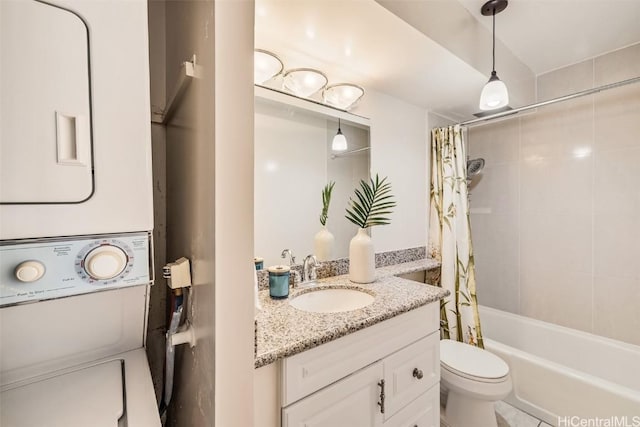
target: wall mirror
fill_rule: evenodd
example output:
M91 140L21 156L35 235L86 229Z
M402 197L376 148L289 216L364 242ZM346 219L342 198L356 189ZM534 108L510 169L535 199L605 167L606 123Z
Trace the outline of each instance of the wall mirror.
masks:
M369 119L256 85L255 101L254 220L255 256L264 258L264 266L289 263L289 258L281 259L283 249L290 249L296 257L296 263L301 264L305 256L313 253L313 240L316 233L321 230L320 216L322 209L322 189L330 180L335 182L327 223L327 227L335 237L332 259L347 257L351 238L356 234L358 228L345 218L345 209L354 190L362 179L368 180L370 176L370 130ZM331 146L338 129L338 117L342 131L348 142L348 149L343 152L333 152Z

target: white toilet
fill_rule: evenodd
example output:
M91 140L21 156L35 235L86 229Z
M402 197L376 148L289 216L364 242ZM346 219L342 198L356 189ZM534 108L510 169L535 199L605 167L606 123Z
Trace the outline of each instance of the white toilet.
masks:
M448 427L497 427L494 402L505 398L512 389L512 384L507 363L497 356L487 351L471 345L448 339L440 341L441 385L449 391L445 410L442 418Z

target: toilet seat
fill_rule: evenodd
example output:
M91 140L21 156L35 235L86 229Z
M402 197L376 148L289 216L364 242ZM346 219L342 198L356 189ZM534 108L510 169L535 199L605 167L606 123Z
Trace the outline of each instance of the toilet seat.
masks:
M471 345L449 339L440 341L440 355L441 367L451 373L470 380L489 383L496 383L505 381L509 374L509 366L499 357L487 351Z
M450 367L443 363L441 363L441 369L459 377L478 382L491 384L494 383L500 383L506 381L508 377L508 374L504 376L497 378L486 378L474 376L464 372L459 371Z

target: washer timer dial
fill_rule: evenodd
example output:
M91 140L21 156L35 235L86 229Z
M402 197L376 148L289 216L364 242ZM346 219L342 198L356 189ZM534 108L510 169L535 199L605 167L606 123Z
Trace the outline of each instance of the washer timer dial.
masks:
M99 282L102 284L111 284L125 277L131 270L133 263L133 253L127 245L119 240L111 239L108 240L96 241L91 244L86 246L77 256L76 267L76 272L81 278L90 283Z
M127 257L125 252L119 247L111 245L102 245L90 251L85 258L84 263L84 269L91 277L97 280L106 280L114 278L124 271L127 264Z

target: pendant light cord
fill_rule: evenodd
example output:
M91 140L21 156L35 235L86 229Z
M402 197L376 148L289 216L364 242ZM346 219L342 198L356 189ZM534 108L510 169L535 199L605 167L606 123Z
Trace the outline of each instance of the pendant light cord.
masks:
M495 73L495 18L496 12L494 6L493 11L493 35L492 39L493 43L492 48L492 72Z

